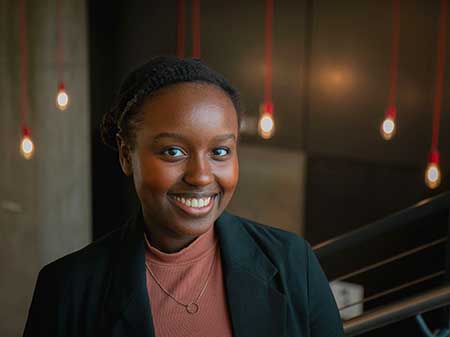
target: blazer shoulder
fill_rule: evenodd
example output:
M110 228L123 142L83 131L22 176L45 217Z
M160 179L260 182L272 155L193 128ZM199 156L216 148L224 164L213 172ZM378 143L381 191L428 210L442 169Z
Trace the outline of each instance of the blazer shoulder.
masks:
M84 247L76 251L59 258L54 261L47 264L41 269L40 274L45 274L51 277L59 277L66 275L67 277L71 277L75 274L88 274L100 267L107 264L116 247L120 244L120 239L125 229L126 225L124 225L119 228L107 234Z
M250 235L265 252L266 254L278 256L285 258L293 258L298 259L299 257L306 260L309 250L311 249L309 243L302 237L294 233L250 220L242 217L236 216Z

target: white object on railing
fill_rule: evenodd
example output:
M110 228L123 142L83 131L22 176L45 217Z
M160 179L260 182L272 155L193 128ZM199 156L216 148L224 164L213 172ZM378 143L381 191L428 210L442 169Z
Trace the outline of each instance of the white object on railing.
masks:
M330 286L337 304L338 308L342 308L354 303L358 302L363 300L364 294L364 287L360 285L352 283L339 281L330 282ZM349 307L340 311L341 318L345 320L353 318L362 314L363 312L363 304L361 303Z

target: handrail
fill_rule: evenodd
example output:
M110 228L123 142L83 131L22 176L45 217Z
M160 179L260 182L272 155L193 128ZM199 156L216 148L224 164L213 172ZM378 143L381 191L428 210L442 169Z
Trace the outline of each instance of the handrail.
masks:
M435 288L434 289L398 302L384 306L352 319L344 322L344 328L345 336L348 337L357 336L364 333L416 315L420 313L427 312L450 304L450 285Z
M334 238L318 244L313 247L316 254L320 258L324 258L344 249L350 248L374 237L395 229L406 225L416 220L445 209L450 208L450 192L445 192L434 197L423 200L410 207L395 213L387 217L369 224L357 229Z

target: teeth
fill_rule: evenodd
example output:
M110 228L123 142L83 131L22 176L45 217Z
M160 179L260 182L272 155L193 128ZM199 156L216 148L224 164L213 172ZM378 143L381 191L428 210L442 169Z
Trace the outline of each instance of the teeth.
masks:
M187 199L176 196L174 196L174 199L188 206L188 207L197 208L201 208L209 205L210 202L212 198L211 197L205 198L187 198Z

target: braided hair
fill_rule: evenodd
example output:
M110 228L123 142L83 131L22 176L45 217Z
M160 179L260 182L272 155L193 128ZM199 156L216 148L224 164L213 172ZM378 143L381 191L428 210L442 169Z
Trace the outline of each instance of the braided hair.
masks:
M240 126L241 114L239 96L238 92L228 83L224 77L215 71L208 67L198 59L181 59L171 56L160 56L152 59L129 73L122 83L114 103L111 108L103 117L101 125L101 133L102 139L105 144L113 149L117 150L116 135L120 134L132 149L134 146L136 127L142 117L138 112L138 108L145 98L153 94L158 90L168 86L182 82L199 82L214 85L221 89L229 97L233 104L237 113L238 123Z

